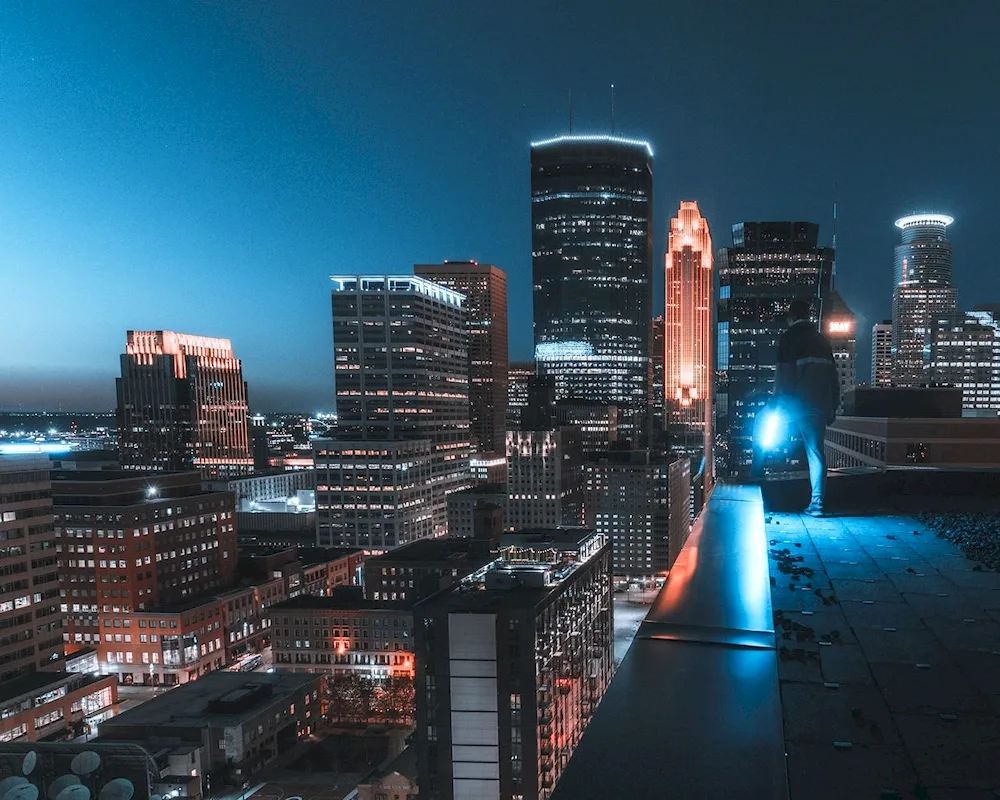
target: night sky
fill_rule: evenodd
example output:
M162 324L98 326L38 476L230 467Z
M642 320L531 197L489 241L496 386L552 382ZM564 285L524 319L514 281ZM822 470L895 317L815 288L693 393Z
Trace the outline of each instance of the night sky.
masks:
M1000 300L996 212L1000 205L999 2L761 0L633 3L327 2L8 2L0 10L0 409L108 409L114 405L114 379L127 328L165 329L232 338L257 410L320 410L333 408L329 273L408 272L414 263L469 258L496 263L510 274L511 358L531 358L529 142L566 131L568 88L573 91L575 132L605 132L610 124L609 84L616 84L617 132L651 141L655 155L655 309L662 309L662 262L668 220L681 198L698 200L718 247L728 244L731 223L746 219L818 220L828 242L834 183L840 200L838 286L860 318L859 377L868 378L869 325L889 314L895 217L914 211L949 212L961 305Z

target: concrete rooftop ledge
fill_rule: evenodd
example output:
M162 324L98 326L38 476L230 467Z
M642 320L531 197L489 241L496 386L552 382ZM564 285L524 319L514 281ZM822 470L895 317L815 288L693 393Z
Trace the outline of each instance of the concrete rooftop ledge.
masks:
M726 798L730 800L787 800L788 795L763 508L759 489L740 486L718 486L699 519L554 792L554 800L618 797Z

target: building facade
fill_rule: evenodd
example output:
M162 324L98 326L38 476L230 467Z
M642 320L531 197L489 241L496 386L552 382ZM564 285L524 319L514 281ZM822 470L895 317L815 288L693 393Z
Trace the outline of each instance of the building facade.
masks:
M521 428L522 412L528 404L528 381L537 374L537 365L533 362L511 362L508 371L508 404L506 430L517 430Z
M664 396L666 418L672 449L695 457L709 453L712 434L712 396L714 375L711 352L713 287L714 283L712 242L708 224L700 212L696 202L682 202L676 217L672 218L665 261Z
M493 560L489 547L472 538L455 538L450 537L417 541L382 555L368 558L364 566L364 586L366 598L375 602L403 603L409 607L484 567Z
M894 281L892 315L893 331L893 386L918 386L931 382L930 372L929 347L935 319L955 314L957 310L957 292L953 285L952 250L945 230L954 220L950 216L938 214L918 214L898 219L895 223L902 233L902 241L894 250Z
M893 379L892 356L892 334L893 328L891 320L885 320L872 326L871 374L870 385L877 388L891 387Z
M507 387L508 375L507 274L494 265L474 262L446 262L442 264L414 265L414 274L459 292L466 297L468 341L469 410L472 444L478 454L503 453L508 397Z
M651 377L650 398L651 441L655 444L660 444L666 431L665 374L665 319L662 315L652 319L650 335L650 373Z
M499 510L501 531L505 529L504 519L507 500L506 484L481 484L466 490L448 495L448 522L449 538L482 538L488 532L482 529L481 515L476 512L486 506L493 506Z
M611 679L613 668L612 588L610 546L603 534L579 528L508 535L500 545L501 562L495 568L473 575L418 605L415 610L416 655L417 741L421 796L434 800L476 797L546 800L557 783Z
M169 331L128 331L126 353L121 356L121 376L117 381L117 423L119 456L122 470L175 471L197 468L206 478L253 472L254 462L250 439L248 399L240 360L236 358L229 340L181 334Z
M646 434L649 394L649 324L652 314L652 151L648 143L612 136L562 136L531 145L531 191L535 360L541 372L555 377L557 398L580 398L617 406L620 412L619 424L622 437L635 440Z
M360 588L356 594L322 598L309 595L302 595L270 608L268 612L272 634L272 656L277 669L294 672L325 672L336 675L353 674L376 680L391 678L412 678L414 673L412 629L413 614L410 607L400 603L371 602L360 598Z
M113 680L70 672L64 654L65 615L60 600L60 579L49 460L46 456L0 456L0 616L0 743L80 735L113 711L117 696Z
M565 427L556 429L511 431L507 433L507 495L505 523L510 530L556 527L563 525L579 525L583 523L582 470L583 459L579 430Z
M856 385L856 317L837 290L832 287L823 300L820 319L820 328L830 341L838 376L840 391L840 403L836 412L842 413L844 406L844 398L848 391L853 390Z
M807 222L746 222L733 225L733 246L719 250L719 288L716 341L717 349L718 389L716 400L716 466L730 477L746 476L750 471L753 453L753 431L756 417L767 403L774 386L778 338L787 327L789 306L793 299L804 299L813 304L814 318L818 319L822 301L829 290L833 264L833 249L818 245L819 225Z
M414 276L333 277L332 301L338 422L331 438L314 441L318 543L322 545L349 545L372 549L391 548L425 536L446 533L446 494L471 486L467 333L463 294Z
M929 338L930 357L928 379L931 384L953 386L962 389L964 413L970 416L996 416L1000 409L1000 342L997 323L990 312L981 311L943 315L934 319Z
M680 549L674 543L685 540L690 527L690 458L664 457L645 451L614 453L598 461L588 462L584 468L584 494L585 524L606 537L612 546L612 567L615 575L633 578L648 578L661 575L671 567L671 553Z

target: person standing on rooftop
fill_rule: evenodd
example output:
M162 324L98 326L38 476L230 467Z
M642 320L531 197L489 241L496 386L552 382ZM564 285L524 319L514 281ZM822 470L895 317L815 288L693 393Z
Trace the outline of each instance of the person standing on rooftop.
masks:
M810 303L804 299L792 300L789 311L789 327L779 338L775 394L778 405L786 417L791 430L798 429L806 452L809 468L811 488L810 502L804 513L813 516L823 516L826 475L826 463L824 445L826 427L833 422L840 398L839 382L830 342L817 328L810 318Z

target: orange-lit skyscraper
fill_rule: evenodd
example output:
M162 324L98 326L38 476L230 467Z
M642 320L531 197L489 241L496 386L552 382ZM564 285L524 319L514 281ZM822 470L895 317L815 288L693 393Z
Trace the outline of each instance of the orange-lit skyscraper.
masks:
M713 252L708 222L701 215L696 201L681 202L677 216L672 219L665 262L665 348L664 367L666 422L672 445L679 451L694 456L703 453L710 457L713 370L711 355L712 296L713 288Z
M128 331L126 353L121 356L121 377L117 381L117 413L119 458L123 469L153 471L200 470L206 478L253 472L254 464L250 444L247 388L242 376L241 361L235 357L230 340L182 334L169 331Z

